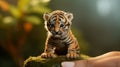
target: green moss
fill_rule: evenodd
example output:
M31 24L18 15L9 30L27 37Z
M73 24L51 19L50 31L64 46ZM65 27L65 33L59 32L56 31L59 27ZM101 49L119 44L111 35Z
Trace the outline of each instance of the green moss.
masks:
M81 54L81 57L76 59L69 59L65 57L67 56L60 56L53 58L46 59L39 57L41 56L34 57L30 57L24 61L24 66L22 67L61 67L61 62L66 61L72 61L86 59L91 58L89 56Z

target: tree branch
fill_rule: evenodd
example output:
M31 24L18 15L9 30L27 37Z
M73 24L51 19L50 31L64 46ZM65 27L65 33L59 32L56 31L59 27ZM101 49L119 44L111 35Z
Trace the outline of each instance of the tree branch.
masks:
M67 56L59 56L55 58L50 59L46 59L39 57L41 56L34 57L30 57L24 61L24 66L22 67L61 67L61 62L66 61L70 61L81 60L91 58L89 56L81 54L80 57L81 58L73 59L69 59L65 57Z

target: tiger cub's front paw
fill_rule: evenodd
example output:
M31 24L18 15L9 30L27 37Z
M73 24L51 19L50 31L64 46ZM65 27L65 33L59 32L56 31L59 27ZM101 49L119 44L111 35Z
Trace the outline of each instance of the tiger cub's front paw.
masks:
M67 58L74 59L81 57L80 56L80 55L74 52L69 53L67 54Z
M57 56L55 54L51 53L42 53L41 56L43 58L55 58Z

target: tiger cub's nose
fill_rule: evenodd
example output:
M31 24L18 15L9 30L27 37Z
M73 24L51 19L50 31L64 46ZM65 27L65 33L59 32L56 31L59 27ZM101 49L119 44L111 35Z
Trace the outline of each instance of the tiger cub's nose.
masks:
M61 35L60 31L55 31L55 34L59 35L60 33Z
M55 31L55 34L58 34L59 32L60 31Z

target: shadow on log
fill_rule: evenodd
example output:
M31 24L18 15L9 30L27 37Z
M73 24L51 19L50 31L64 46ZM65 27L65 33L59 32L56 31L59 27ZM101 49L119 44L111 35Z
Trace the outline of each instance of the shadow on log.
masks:
M70 61L81 60L91 58L89 56L81 54L80 57L81 58L73 59L69 59L65 57L67 56L59 56L55 58L47 59L39 57L41 56L34 57L30 57L24 61L24 63L23 67L61 67L61 62L66 61Z

